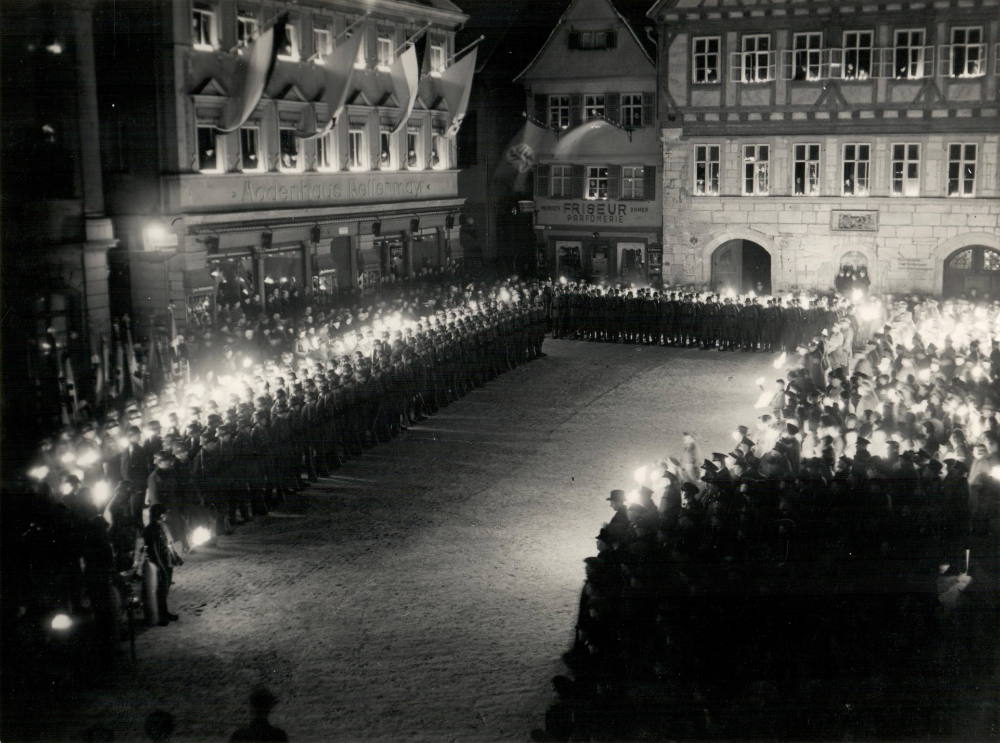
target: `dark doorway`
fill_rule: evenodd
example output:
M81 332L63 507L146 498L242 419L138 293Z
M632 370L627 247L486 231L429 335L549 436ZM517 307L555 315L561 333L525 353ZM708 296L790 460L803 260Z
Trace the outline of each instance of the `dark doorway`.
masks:
M746 240L730 240L719 246L712 255L711 284L715 291L731 290L741 293L754 291L760 294L769 294L771 290L771 258L769 253L757 243Z
M944 267L943 294L946 298L967 296L982 298L988 296L992 298L1000 297L1000 251L980 245L961 248L946 259Z

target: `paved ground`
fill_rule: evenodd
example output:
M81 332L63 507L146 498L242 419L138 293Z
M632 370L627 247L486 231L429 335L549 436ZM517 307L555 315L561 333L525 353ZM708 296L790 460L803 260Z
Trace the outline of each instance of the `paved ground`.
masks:
M142 739L142 718L155 707L168 709L178 718L176 740L223 740L246 718L244 698L253 683L266 682L282 698L271 719L297 741L436 741L525 740L554 697L548 679L562 670L559 657L571 640L585 557L594 552L594 536L611 514L604 499L610 487L629 486L635 466L679 449L681 432L692 431L708 452L730 444L729 433L738 422L752 423L756 376L774 377L770 355L708 352L546 340L546 357L495 380L392 442L368 452L277 514L244 527L177 571L173 606L182 616L180 623L147 631L138 639L139 669L68 700L62 712L49 711L45 740L76 740L83 728L98 721L115 729L117 741Z

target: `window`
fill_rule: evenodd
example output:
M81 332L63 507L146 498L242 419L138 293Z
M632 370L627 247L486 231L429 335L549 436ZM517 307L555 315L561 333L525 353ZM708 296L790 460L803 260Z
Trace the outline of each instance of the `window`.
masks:
M925 33L923 29L909 29L905 30L896 30L894 35L893 70L892 76L897 79L918 79L928 76L929 71L925 69L926 62L924 45Z
M584 120L603 118L605 114L605 96L602 94L590 94L585 95L584 112Z
M323 171L334 171L339 169L336 154L336 129L327 132L316 140L317 156L317 169Z
M741 82L748 83L767 82L773 79L773 66L771 62L770 37L767 33L759 35L743 35L741 42L740 65L738 71L738 78Z
M920 145L909 143L893 143L892 148L891 179L892 177L891 190L892 195L905 196L919 196L920 188Z
M406 136L406 160L408 169L419 170L423 169L423 153L420 144L420 133L419 129L408 129Z
M240 153L240 167L243 172L258 172L264 170L264 164L260 149L260 129L255 126L244 126L239 129Z
M382 170L397 170L398 164L394 146L394 139L390 130L382 129L379 136L379 168Z
M572 167L568 165L553 165L551 168L550 183L550 196L557 198L570 198L574 196L571 192L572 172Z
M563 95L550 95L548 98L549 126L553 128L564 129L568 127L570 123L570 97Z
M769 145L745 145L743 149L744 168L743 195L769 195Z
M279 131L279 149L280 153L279 166L279 170L286 172L298 172L302 170L302 160L299 148L299 141L295 133L295 129L290 127L281 127Z
M590 30L588 31L571 31L569 35L569 48L573 49L590 50L611 49L616 47L616 33L612 30Z
M630 200L641 200L645 199L644 179L645 169L643 166L623 166L622 171L621 199Z
M377 65L381 68L388 68L394 60L394 47L392 39L388 37L380 36L377 39Z
M632 129L639 128L643 126L642 114L643 102L641 93L625 93L621 95L621 122L622 126Z
M284 27L284 36L278 43L278 47L277 54L278 58L291 61L298 61L299 57L299 51L296 27L289 21Z
M820 192L820 144L796 144L794 148L794 195L818 196Z
M359 45L357 55L353 66L358 69L365 69L367 66L367 56L365 39L362 39ZM363 33L363 30L356 33Z
M970 197L975 195L975 185L977 150L977 145L969 143L949 144L948 196Z
M199 171L205 173L214 173L221 172L220 166L221 160L217 148L217 134L214 126L206 125L198 125L197 130L198 162Z
M795 33L793 44L794 49L792 79L798 81L815 81L821 78L822 33L818 32Z
M607 199L609 195L608 192L609 168L605 166L589 166L587 169L587 178L585 198L590 199Z
M720 50L720 37L696 37L693 41L693 60L692 65L693 83L714 83L719 82Z
M348 165L350 170L366 170L368 166L367 161L368 160L366 150L365 133L363 129L351 129L348 134Z
M716 145L695 145L694 191L695 195L718 195L720 183L720 147Z
M866 80L871 78L873 49L873 33L869 31L848 31L843 34L843 79Z
M843 196L867 196L869 192L870 144L844 144L843 171Z
M237 40L237 46L241 48L246 48L256 39L259 34L259 24L255 16L249 13L240 11L237 16L236 34Z
M450 140L440 133L434 133L433 138L432 167L436 170L447 170L450 166ZM459 131L465 131L465 127Z
M331 54L333 49L332 34L329 29L319 28L313 28L313 54L318 58L325 57Z
M950 71L950 77L973 77L983 75L985 71L985 47L982 42L982 27L958 27L951 30Z
M206 7L197 5L192 8L192 44L195 49L212 51L216 48L215 12Z
M445 68L445 48L440 45L430 45L430 74L437 77Z

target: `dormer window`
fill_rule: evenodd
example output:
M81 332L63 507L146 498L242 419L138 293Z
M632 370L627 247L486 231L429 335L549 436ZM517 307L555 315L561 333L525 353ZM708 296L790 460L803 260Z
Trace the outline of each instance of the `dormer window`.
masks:
M438 76L445 70L445 51L444 46L438 45L430 45L430 74L433 76Z
M616 47L616 32L613 30L598 30L574 31L569 32L569 49L594 50L612 49Z

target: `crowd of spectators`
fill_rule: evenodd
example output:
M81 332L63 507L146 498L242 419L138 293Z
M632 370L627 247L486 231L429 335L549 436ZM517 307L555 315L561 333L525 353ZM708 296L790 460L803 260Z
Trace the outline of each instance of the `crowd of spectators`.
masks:
M587 558L574 644L564 657L571 674L553 679L560 700L550 707L536 740L720 738L908 739L930 735L968 741L995 737L1000 513L1000 305L890 299L862 301L828 331L774 363L782 375L772 390L761 379L757 421L734 427L730 444L705 455L688 435L678 455L636 469L634 490L613 490L608 499L615 515L597 534L597 554ZM826 342L846 324L857 339L833 352ZM875 331L865 340L861 318L879 318Z

